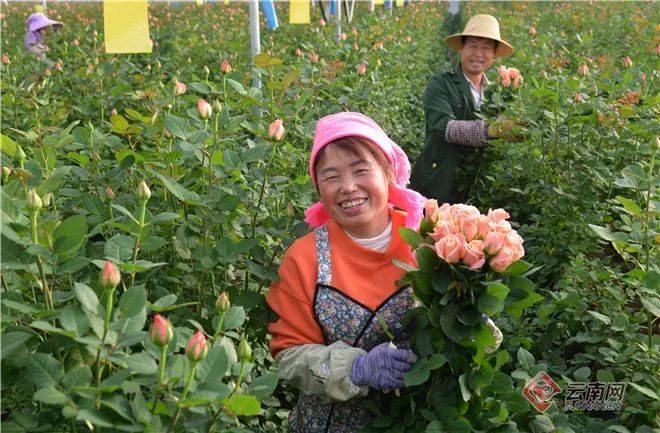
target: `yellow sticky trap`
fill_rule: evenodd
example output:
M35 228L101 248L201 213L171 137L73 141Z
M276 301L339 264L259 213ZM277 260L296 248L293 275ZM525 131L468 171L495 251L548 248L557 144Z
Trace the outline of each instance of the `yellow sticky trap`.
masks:
M196 0L196 5L199 6L203 5L203 0Z
M149 35L148 10L148 5L147 0L104 0L104 33L106 53L152 53L152 42Z
M230 0L224 0L224 4L227 5L230 3Z
M43 5L35 5L34 8L35 12L39 12L43 13L45 12L44 9Z
M384 5L385 1L386 0L374 0L374 5Z
M290 24L310 24L310 0L290 0Z
M396 6L397 8L404 7L404 0L396 0Z

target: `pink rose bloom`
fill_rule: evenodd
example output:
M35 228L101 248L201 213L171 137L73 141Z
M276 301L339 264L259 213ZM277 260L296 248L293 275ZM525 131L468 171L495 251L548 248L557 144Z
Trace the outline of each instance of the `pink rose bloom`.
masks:
M491 231L503 232L505 234L512 230L511 226L509 222L505 220L502 220L497 222L492 222L492 220L489 224Z
M489 210L487 215L493 223L494 222L498 222L498 221L507 219L511 216L503 209L499 208L494 210L490 209Z
M495 254L504 246L506 239L506 233L494 231L487 234L484 239L484 250L487 254L491 255Z
M364 63L360 63L357 68L357 71L358 75L362 76L365 75L366 71L366 64Z
M430 235L436 242L445 237L451 235L455 235L460 232L460 228L456 225L449 221L443 220L439 220L436 224L434 232Z
M452 218L451 210L452 206L447 203L443 203L438 209L437 213L440 220L445 220L450 221Z
M495 257L491 258L490 263L491 268L497 272L504 272L512 263L516 261L515 254L513 250L504 246L498 253Z
M440 239L435 245L436 253L440 258L449 263L458 263L465 254L465 242L462 235L450 234Z
M467 242L474 240L477 236L479 232L479 217L470 215L471 216L463 216L459 224L461 231L465 237Z
M484 246L484 242L480 240L473 240L466 244L465 245L465 254L463 258L463 262L472 269L480 269L484 265L485 261Z
M490 231L490 218L489 218L485 215L479 215L478 218L478 233L477 237L482 240Z
M436 215L436 214L438 210L438 205L437 200L433 199L430 199L425 202L425 213L426 217L435 223L438 219L438 215Z
M623 61L623 64L625 68L628 68L632 66L633 65L632 61L629 56L626 56Z
M535 35L536 34L536 30L534 26L530 26L529 28L529 32L531 35Z

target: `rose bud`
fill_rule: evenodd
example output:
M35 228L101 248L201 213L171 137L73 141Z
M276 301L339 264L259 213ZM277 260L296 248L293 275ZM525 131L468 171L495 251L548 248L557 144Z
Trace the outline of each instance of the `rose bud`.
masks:
M210 117L212 113L212 107L208 102L201 98L199 98L198 101L198 110L199 114L202 119L206 119Z
M156 314L151 330L150 334L153 342L156 346L162 347L166 346L172 340L173 336L173 330L171 325L167 319L163 318L160 314Z
M174 93L177 95L181 95L185 93L187 89L186 85L182 82L177 82L175 85L174 89Z
M204 359L208 352L208 347L207 343L206 338L203 332L198 330L189 340L187 344L185 349L185 353L188 358L191 362L198 362Z
M146 184L144 180L142 180L139 185L138 188L137 192L137 196L140 201L147 201L149 200L151 196L151 192L149 188Z
M229 310L231 304L230 303L229 298L226 292L222 292L217 298L215 305L216 309L219 313L223 313Z
M280 119L276 119L276 120L272 122L269 126L268 133L269 133L269 137L274 139L279 142L282 138L285 132L285 130L283 126L283 121Z
M243 337L240 342L238 348L238 360L241 362L249 362L251 359L252 355L252 351L245 337Z
M28 204L27 209L32 212L37 212L42 208L43 204L43 202L41 198L37 192L35 188L31 188L28 194Z
M100 278L100 285L105 289L112 289L116 288L119 284L121 280L121 275L119 270L117 266L113 263L109 261L106 261L102 272Z

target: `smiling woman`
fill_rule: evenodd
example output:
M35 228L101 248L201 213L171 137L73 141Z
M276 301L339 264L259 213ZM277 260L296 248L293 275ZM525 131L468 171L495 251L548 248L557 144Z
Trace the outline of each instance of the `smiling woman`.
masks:
M417 359L410 350L395 347L408 347L408 333L401 320L414 305L410 286L397 287L396 282L404 271L393 264L393 260L413 264L411 249L399 236L398 228L418 226L425 199L407 187L410 167L407 157L373 120L359 113L340 113L323 118L317 123L309 169L322 201L307 210L306 219L316 230L297 240L286 253L279 270L279 280L271 285L266 301L279 318L268 326L272 337L270 348L278 363L280 376L302 391L297 405L290 413L289 418L293 432L354 432L367 425L374 416L367 409L366 400L379 405L386 396L382 392L402 387L404 375Z

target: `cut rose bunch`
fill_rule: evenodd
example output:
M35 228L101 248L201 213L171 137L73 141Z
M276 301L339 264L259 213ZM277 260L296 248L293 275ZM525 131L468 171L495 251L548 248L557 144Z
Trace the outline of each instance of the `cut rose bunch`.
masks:
M480 270L487 262L491 269L497 272L504 272L510 265L524 256L523 240L511 226L507 220L510 216L504 209L489 210L486 215L480 213L476 207L463 204L450 205L446 203L439 207L436 200L428 200L425 205L426 217L433 225L433 230L428 233L435 242L432 248L440 259L451 264L462 264L474 270Z
M512 67L510 68L503 65L498 68L498 80L503 87L508 87L512 85L515 89L523 82L523 78L519 70Z

